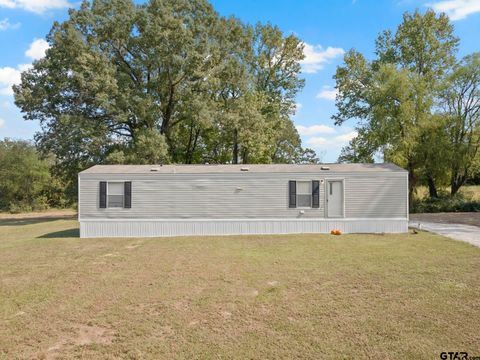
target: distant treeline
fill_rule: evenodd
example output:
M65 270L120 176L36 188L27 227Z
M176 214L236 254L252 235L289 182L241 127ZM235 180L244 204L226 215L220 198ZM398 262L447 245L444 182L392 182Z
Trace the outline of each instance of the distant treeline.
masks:
M51 207L60 208L69 206L73 206L77 199L69 198L65 195L65 184L59 177L54 175L54 157L50 156L46 158L42 158L30 141L5 139L0 141L0 211L19 212L38 210L43 210Z

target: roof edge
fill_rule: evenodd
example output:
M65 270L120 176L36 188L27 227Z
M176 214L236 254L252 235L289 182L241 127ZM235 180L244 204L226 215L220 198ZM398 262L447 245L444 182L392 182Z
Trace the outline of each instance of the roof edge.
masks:
M140 174L153 173L164 174L170 171L180 170L182 174L195 173L209 173L208 169L216 169L210 173L221 173L223 168L226 173L236 173L237 169L243 172L249 171L259 173L284 173L292 172L308 170L307 172L311 173L318 169L318 171L328 173L328 171L335 172L376 172L378 167L378 172L409 172L398 165L391 163L322 163L320 164L174 164L162 165L158 164L146 165L145 164L139 165L132 164L128 165L104 165L102 164L94 165L78 173L79 174L121 174L123 169L128 173L136 173ZM325 167L330 167L330 169L325 169ZM190 167L191 172L187 171ZM158 169L153 172L152 169Z

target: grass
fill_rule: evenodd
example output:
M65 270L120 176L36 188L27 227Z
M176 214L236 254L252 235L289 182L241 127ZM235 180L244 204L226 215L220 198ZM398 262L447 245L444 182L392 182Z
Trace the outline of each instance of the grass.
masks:
M480 249L428 233L393 235L314 235L133 239L78 239L78 225L74 220L32 219L29 223L0 220L0 359L25 358L76 358L135 359L210 358L255 359L275 358L336 359L358 358L373 359L437 359L442 351L468 351L470 355L480 355Z
M76 217L77 213L76 209L70 208L72 209L60 209L50 208L45 210L39 211L33 211L25 213L15 213L0 211L0 220L9 219L22 219L43 218L71 218Z
M462 193L465 197L467 199L475 200L480 201L480 185L467 185L460 189L460 193Z
M464 196L465 199L475 201L480 201L480 185L465 185L460 188L459 193ZM425 199L429 197L428 188L425 186L421 186L416 188L416 193L415 197L418 199ZM447 189L442 189L445 191L449 193L450 193L450 188L445 188Z

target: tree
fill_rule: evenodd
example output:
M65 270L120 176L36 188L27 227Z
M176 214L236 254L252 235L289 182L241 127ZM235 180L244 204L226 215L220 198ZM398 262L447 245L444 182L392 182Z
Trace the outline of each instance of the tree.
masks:
M338 163L374 163L374 157L376 149L370 146L371 142L365 137L369 135L363 127L356 137L349 141L349 145L343 148L342 149L338 159Z
M34 63L33 68L23 73L21 84L14 87L16 103L22 111L25 119L39 121L42 129L34 138L42 153L53 153L57 162L54 171L68 179L70 195L74 197L76 173L94 163L134 163L157 162L192 163L213 162L217 163L276 162L279 147L293 147L292 159L303 151L290 117L294 111L294 98L304 82L300 78L300 61L303 57L303 45L295 35L284 36L278 28L270 25L249 26L234 18L221 18L206 0L151 0L138 6L131 0L98 0L91 3L84 0L78 10L70 10L68 19L62 23L55 23L47 37L50 47L44 58Z
M0 142L0 209L14 212L19 211L39 210L47 208L50 205L58 205L63 201L59 195L60 186L57 179L51 177L49 170L49 161L45 159L40 158L34 146L27 141L5 139Z
M479 157L480 137L480 53L475 53L464 58L458 65L449 77L444 85L440 90L439 100L440 108L439 112L446 118L446 134L449 146L449 163L451 195L455 195L464 183L479 169L480 161Z
M430 120L424 124L418 146L418 152L419 156L418 161L421 165L418 170L420 180L422 184L426 184L428 188L430 198L439 198L438 186L444 187L448 185L449 175L448 160L450 156L450 144L445 129L446 118L441 114L436 115L431 115Z
M84 1L78 11L71 10L69 19L61 24L55 23L48 37L51 47L45 58L35 63L32 70L23 74L22 83L16 89L16 102L25 114L25 119L39 119L45 131L39 135L40 145L46 145L57 153L68 156L69 150L63 148L65 141L60 141L59 145L52 144L51 139L61 137L63 130L67 136L78 131L89 141L83 143L75 138L74 144L80 147L75 153L86 153L95 161L97 157L104 158L113 149L117 151L135 141L136 134L145 130L156 131L168 141L172 127L177 123L184 121L182 109L189 106L188 97L195 91L203 91L210 83L204 79L214 73L221 60L221 54L209 43L216 30L217 15L205 1L160 1L152 0L147 5L135 6L131 0L98 0L91 5Z
M404 13L403 22L398 27L394 35L388 31L383 32L376 41L376 58L370 62L361 54L353 50L346 53L344 60L345 64L337 68L335 79L339 95L336 100L337 113L332 117L339 126L349 119L355 118L360 120L358 130L362 135L362 139L354 144L357 153L363 153L370 159L375 152L382 152L385 161L391 161L409 170L409 198L413 200L413 192L421 177L418 171L423 169L426 154L421 151L425 149L431 122L436 120L432 115L435 92L445 75L454 65L458 40L453 34L453 28L445 14L437 15L431 10L422 15L417 10L414 14ZM427 171L421 171L435 187L434 180ZM348 153L352 150L344 149ZM427 142L432 145L432 141Z
M138 132L133 143L129 144L129 148L124 148L120 150L110 152L106 160L106 162L114 164L163 164L169 162L168 151L167 145L164 137L156 131L151 129L145 129Z

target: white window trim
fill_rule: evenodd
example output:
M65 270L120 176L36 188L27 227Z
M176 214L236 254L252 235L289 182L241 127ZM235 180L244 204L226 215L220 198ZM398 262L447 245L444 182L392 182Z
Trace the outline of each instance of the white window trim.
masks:
M109 190L110 186L108 186L112 183L118 183L123 184L123 189L125 185L125 182L116 180L114 181L106 181L107 183L106 196L106 200L107 204L106 208L115 209L123 209L125 206L125 196L124 192L121 194L111 194L114 195L121 195L122 197L122 205L121 207L115 206L111 207L109 203L110 203L109 198Z
M297 206L296 209L304 210L307 209L313 209L312 205L313 201L312 190L312 181L314 180L295 180L296 182L296 202L298 205L298 195L310 195L310 206L306 207L302 206ZM308 194L299 194L298 191L298 183L300 182L305 182L310 184L310 193Z

